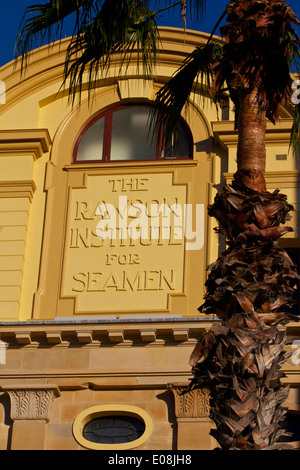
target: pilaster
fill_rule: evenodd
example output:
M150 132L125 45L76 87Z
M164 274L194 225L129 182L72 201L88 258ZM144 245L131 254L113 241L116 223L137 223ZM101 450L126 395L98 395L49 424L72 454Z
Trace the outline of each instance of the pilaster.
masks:
M48 131L44 129L26 129L24 130L0 130L0 261L1 265L0 274L0 319L5 321L18 320L19 318L22 293L23 275L31 203L37 188L34 179L34 164L45 153L49 151L50 145L50 137Z
M177 424L177 450L193 450L210 449L212 445L212 439L209 433L212 425L212 423L209 417L209 391L205 388L192 390L186 393L182 393L186 389L186 385L176 384L169 384L168 387L169 391L173 394L175 406L175 413Z
M46 429L47 423L50 419L51 403L60 393L56 385L46 384L2 386L2 390L8 393L11 405L11 418L13 421L13 427L11 445L11 450L43 450L45 445Z

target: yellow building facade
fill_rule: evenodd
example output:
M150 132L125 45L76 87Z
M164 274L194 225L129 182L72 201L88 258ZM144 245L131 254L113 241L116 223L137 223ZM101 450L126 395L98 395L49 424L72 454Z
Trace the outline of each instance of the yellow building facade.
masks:
M67 41L32 52L25 75L12 62L0 69L0 77L6 88L6 103L0 106L0 446L3 450L25 449L44 450L110 449L167 450L212 449L216 444L210 436L209 397L207 389L180 395L190 376L189 357L197 341L216 319L200 315L197 309L202 304L208 265L218 257L225 246L214 230L215 222L208 218L206 209L219 189L233 177L237 143L231 105L218 112L211 101L201 96L198 83L182 118L177 154L171 154L155 135L152 141L146 137L147 120L156 93L178 68L195 46L205 42L207 34L161 27L161 50L153 78L145 78L134 57L126 68L116 56L106 77L99 77L92 94L84 87L80 104L70 105L67 89L61 89ZM294 254L298 256L298 202L300 182L297 157L288 151L292 120L288 110L282 109L280 122L275 126L268 124L266 139L268 190L279 188L295 208L291 224L295 230L281 242ZM292 414L298 413L300 377L298 359L286 363L286 381L292 385L287 406ZM300 336L297 323L286 326L293 336Z

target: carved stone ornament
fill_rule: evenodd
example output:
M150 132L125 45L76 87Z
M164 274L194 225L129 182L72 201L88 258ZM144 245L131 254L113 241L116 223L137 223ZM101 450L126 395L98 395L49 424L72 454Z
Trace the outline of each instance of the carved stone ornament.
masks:
M184 394L180 394L186 387L182 386L169 384L168 388L173 394L175 402L175 412L176 418L198 418L207 420L209 417L210 408L209 405L209 393L208 389L196 389Z
M49 421L50 415L50 406L54 398L60 395L58 388L54 385L40 385L36 384L31 386L23 385L25 386L12 386L2 387L2 390L7 392L10 398L11 406L11 420L42 420Z

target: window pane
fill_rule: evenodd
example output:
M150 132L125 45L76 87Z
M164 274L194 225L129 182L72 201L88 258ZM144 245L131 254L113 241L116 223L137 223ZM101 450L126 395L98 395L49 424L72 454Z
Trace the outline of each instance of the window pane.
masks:
M144 423L137 419L132 417L117 416L115 417L99 417L92 420L85 425L83 431L83 436L88 440L92 442L107 444L114 444L130 442L139 439L145 431L145 427Z
M297 284L297 288L294 293L293 299L294 303L291 308L290 306L289 313L300 316L300 302L299 295L300 283L298 280ZM300 271L300 252L299 248L290 248L292 249L287 248L286 251L294 264L297 268L297 272L299 275Z
M184 130L181 126L179 126L178 131L177 143L175 141L173 146L167 146L163 149L161 157L164 158L171 158L188 157L190 153L189 142L188 138Z
M103 141L104 133L104 128L105 118L103 117L97 120L87 131L84 135L79 145L77 156L77 161L94 160L102 160Z
M287 413L286 417L282 423L282 428L293 435L289 436L280 437L279 442L287 442L300 441L300 415L295 413Z
M111 151L111 160L132 160L155 159L155 150L156 144L148 134L148 123L149 109L141 107L133 107L120 109L114 112L113 117Z

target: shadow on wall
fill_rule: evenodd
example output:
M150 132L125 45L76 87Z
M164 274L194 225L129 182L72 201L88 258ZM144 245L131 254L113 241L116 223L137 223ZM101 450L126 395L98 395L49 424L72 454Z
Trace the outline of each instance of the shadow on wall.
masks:
M164 392L157 395L157 398L165 402L167 409L168 417L168 421L173 432L172 433L172 450L177 450L177 423L175 415L175 409L174 400L171 393L168 391L164 391Z
M10 416L10 400L9 396L4 392L0 397L0 417L2 414L2 420L1 420L3 424L0 424L0 450L11 450L12 431L13 421ZM3 446L5 441L5 447Z

